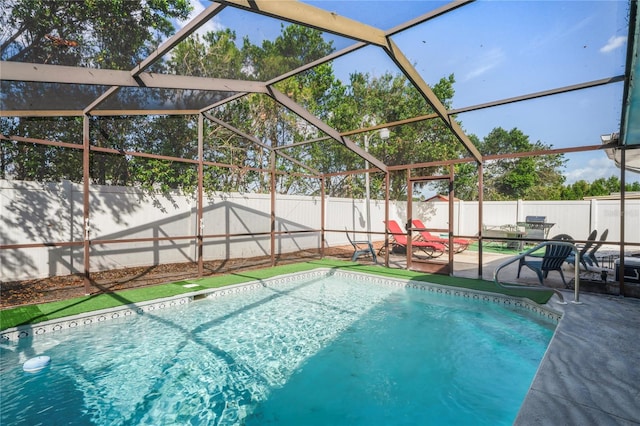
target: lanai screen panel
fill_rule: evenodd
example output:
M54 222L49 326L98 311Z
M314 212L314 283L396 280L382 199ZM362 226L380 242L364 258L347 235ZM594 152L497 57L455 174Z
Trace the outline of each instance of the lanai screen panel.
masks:
M126 88L120 88L117 93L107 99L94 110L98 115L103 111L132 110L142 111L147 110L153 110L160 114L163 110L170 111L196 111L234 95L236 92L209 91L203 90L177 89L143 88L130 87Z
M634 43L631 52L630 64L631 72L631 80L627 102L628 102L628 109L624 124L624 138L623 143L629 145L640 145L640 86L637 79L640 74L640 62L638 59L640 33L640 16L636 13L635 20L630 24L633 25ZM640 162L639 155L635 154L637 164L636 168L640 171Z
M307 51L307 57L301 57L288 52L287 40L296 42L314 44L306 37L316 37L308 28L303 31L292 31L291 22L233 7L226 7L190 36L185 42L196 49L185 49L183 45L173 49L161 59L169 65L159 72L165 73L192 76L247 80L269 81L296 69L335 51L342 49L353 44L352 39L321 31L316 35L330 45L330 49L316 52ZM253 47L269 51L274 55L281 55L278 61L266 55L256 56ZM193 53L202 53L201 58L194 58Z
M11 81L3 80L0 83L0 110L7 111L59 111L62 116L67 112L81 110L108 89L108 86L30 82Z
M519 2L343 1L309 1L303 3L384 31L403 52L426 83L433 87L441 78L453 75L455 92L448 107L465 111L486 103L611 78L621 77L625 71L629 5L627 1L597 2L584 1ZM134 35L126 31L128 20L137 18L135 13L125 14L112 23L83 17L72 30L62 34L46 31L36 37L19 37L0 53L2 60L37 64L77 66L92 69L131 71L187 24L187 19L174 19L174 32L152 34L155 41L138 50L128 51L135 44ZM11 83L3 80L2 106L4 111L20 108L66 110L71 111L83 108L109 89L106 85L90 87L44 83ZM254 46L277 45L290 24L286 19L264 16L235 6L254 2L231 2L214 14L196 31L202 40L207 31L234 31L234 47L240 50L246 38ZM220 101L239 92L156 89L147 87L120 89L96 108L96 112L150 108L154 110L194 110ZM277 79L279 74L309 63L309 57L297 62L271 64L267 62L243 63L239 70L223 66L216 69L180 67L178 46L163 54L163 60L150 65L145 71L162 74L265 80ZM346 83L354 71L379 76L387 72L400 73L399 69L380 47L370 46L331 62L334 74ZM553 141L539 131L550 127L544 120L531 113L527 122L474 120L461 114L457 117L465 131L482 138L494 127L528 127L533 130L524 129L534 141L538 139L555 146L577 129L569 127L559 128ZM569 108L559 103L551 109L573 117L584 117L585 122L593 123L592 117L583 115L582 104L598 104L606 117L612 116L608 111L621 108L623 84L618 80L614 90L620 93L617 98L608 94L604 100L585 91ZM20 25L11 20L12 8L22 2L12 0L0 16L3 26L1 43L7 42ZM321 37L332 44L334 51L353 45L357 40L322 31ZM598 135L619 130L619 120L602 119ZM60 1L47 6L81 11L82 2ZM195 14L217 4L213 2L193 0ZM312 111L317 116L328 117L331 111ZM354 120L354 129L362 124L362 120ZM386 117L377 117L376 124L381 124ZM42 96L46 90L53 96ZM578 121L570 117L568 123Z

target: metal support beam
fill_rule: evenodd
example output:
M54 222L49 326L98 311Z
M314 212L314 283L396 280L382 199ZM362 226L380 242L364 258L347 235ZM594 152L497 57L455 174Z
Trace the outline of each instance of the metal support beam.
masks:
M385 252L384 266L389 268L389 249L390 251L389 242L389 236L388 227L386 225L389 221L390 213L390 205L389 207L390 199L390 173L387 171L385 174L385 220L385 230L384 243L383 247Z
M270 243L271 267L276 265L276 256L275 252L276 242L275 240L276 236L276 153L271 150L270 157L270 163L271 167L270 178Z
M167 40L150 55L130 71L131 77L137 77L148 67L159 59L165 54L205 23L215 15L225 8L223 5L213 4L193 19L188 22L183 28ZM85 114L89 113L116 93L121 88L118 86L113 86L105 92L84 109Z
M411 179L411 169L406 168L406 172L407 194L407 214L405 226L407 235L406 258L407 270L411 270L412 266L413 251L412 244L412 235L410 230L412 219L413 189L413 183Z
M478 278L482 280L483 274L483 200L483 175L484 171L483 167L483 163L479 163L478 166L478 229L478 235L480 236L478 246Z
M238 92L267 93L266 84L255 81L187 76L142 72L135 77L128 71L43 64L35 64L5 61L0 61L0 67L2 71L2 80L11 81L74 84L156 88L215 91L226 92Z
M619 280L619 287L620 295L625 296L625 250L624 252L625 244L625 225L626 215L625 217L626 195L625 189L626 183L626 172L625 168L626 164L626 150L624 146L621 150L620 185L620 241L621 241L619 257L619 274L618 272ZM576 263L579 261L576 257Z
M196 214L197 232L197 241L196 245L197 253L198 277L202 277L204 272L203 257L204 220L203 211L204 171L204 119L203 114L199 114L198 119L198 166L197 199L197 210Z
M321 228L320 255L322 259L324 256L324 250L326 234L325 232L326 228L326 196L325 192L326 190L325 181L326 179L323 175L320 179L320 194L321 198L320 202L321 214L320 216Z
M141 62L134 68L130 72L132 76L137 76L145 69L166 54L174 47L211 19L214 16L223 10L226 6L219 4L213 3L196 17L191 20L175 34L159 46L154 52Z
M451 130L454 134L463 144L471 154L475 158L477 162L482 162L482 156L473 143L464 132L455 119L451 117L446 109L435 94L399 48L390 38L389 40L389 48L385 50L398 67L403 71L405 75L422 94L427 101L434 109L438 115Z
M385 35L390 36L399 33L432 19L450 12L460 7L475 1L476 0L456 0L442 6L420 16L403 23L387 31Z
M83 278L85 294L90 294L90 289L91 285L90 278L90 201L90 192L90 117L85 115L83 119L83 204L83 263L84 269L83 274Z
M245 9L264 15L315 28L327 32L381 46L387 46L385 32L379 29L322 9L298 1L246 0L215 0L220 3Z
M448 192L449 190L448 199L448 238L449 250L447 250L448 254L448 259L450 275L453 276L454 270L454 237L453 239L454 231L454 222L455 218L454 213L454 202L455 194L454 183L455 179L454 172L454 166L452 163L449 167Z
M269 93L276 101L290 110L311 124L315 126L327 134L335 140L341 143L365 160L384 172L387 172L387 166L382 162L358 146L351 140L343 136L336 130L330 127L294 101L273 87L269 87Z

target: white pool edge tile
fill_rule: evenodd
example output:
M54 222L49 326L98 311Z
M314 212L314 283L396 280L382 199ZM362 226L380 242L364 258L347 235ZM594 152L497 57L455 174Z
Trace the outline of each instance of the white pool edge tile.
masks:
M204 298L215 298L254 290L269 285L277 285L297 280L335 275L369 282L379 285L387 285L412 288L447 295L503 305L528 312L557 324L563 315L559 311L540 305L528 299L419 281L395 278L359 272L345 271L337 271L330 268L319 268L312 270L282 275L266 279L231 285L214 289L205 289L176 296L125 305L76 315L38 323L10 328L0 332L0 343L14 343L27 338L36 338L52 334L59 331L98 325L110 320L131 318L156 311L183 306Z

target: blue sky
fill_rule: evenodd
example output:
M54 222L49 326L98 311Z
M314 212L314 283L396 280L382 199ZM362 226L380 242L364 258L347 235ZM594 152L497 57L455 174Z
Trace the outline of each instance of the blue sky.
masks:
M628 5L626 1L478 1L395 36L394 40L429 84L433 84L443 77L454 74L456 79L453 107L459 108L624 74ZM623 84L615 84L462 114L458 116L466 132L484 138L495 126L510 129L517 127L530 137L531 141L539 141L557 148L600 144L600 135L618 131L620 126ZM362 0L318 1L305 2L385 30L448 3L443 2L410 0L376 1ZM274 39L280 32L280 23L272 19L244 13L228 8L204 27L202 31L234 28L240 39L247 35L255 45L266 39ZM568 163L564 174L568 184L580 179L591 181L599 177L618 176L620 172L602 151L591 153L567 154ZM379 48L370 47L334 62L334 72L345 82L349 74L356 71L379 75L387 71L398 72L397 68ZM338 49L351 45L353 41L327 35ZM196 14L211 4L206 0L191 0ZM640 175L628 173L627 180L640 180Z

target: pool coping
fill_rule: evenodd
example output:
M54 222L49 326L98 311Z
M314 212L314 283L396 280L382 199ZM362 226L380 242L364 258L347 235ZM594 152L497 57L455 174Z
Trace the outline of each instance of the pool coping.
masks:
M409 278L405 279L372 274L360 271L335 270L330 267L319 267L311 270L295 272L262 279L258 279L243 283L233 284L218 288L209 288L167 297L88 312L41 322L8 328L0 332L0 343L14 343L23 339L40 337L64 330L74 329L78 327L92 326L108 321L148 314L155 311L183 306L205 298L213 298L249 291L266 286L289 282L294 279L301 279L332 275L337 275L384 284L418 289L436 293L500 304L528 312L550 321L557 325L562 317L562 312L536 303L527 298L500 294L415 280Z

